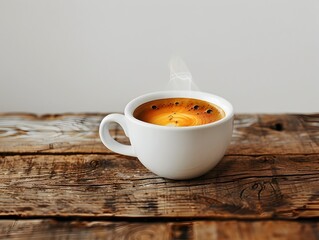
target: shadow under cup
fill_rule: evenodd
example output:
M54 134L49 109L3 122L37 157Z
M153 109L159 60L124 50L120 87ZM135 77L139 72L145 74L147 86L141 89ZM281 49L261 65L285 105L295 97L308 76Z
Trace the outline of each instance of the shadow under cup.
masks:
M226 100L218 96L207 93L194 91L166 91L151 93L138 97L127 104L125 108L124 115L120 114L110 114L103 119L100 126L100 137L105 146L111 150L118 153L131 156L136 156L145 167L154 173L162 177L179 180L194 178L204 174L213 168L223 157L231 139L233 127L233 117L234 113L232 105ZM201 125L178 127L156 125L142 121L134 117L134 111L144 103L159 99L166 99L169 98L186 98L202 100L215 105L223 110L224 115L221 119L214 122ZM125 134L130 138L131 145L124 145L117 142L109 136L109 123L116 122L120 124L124 130Z

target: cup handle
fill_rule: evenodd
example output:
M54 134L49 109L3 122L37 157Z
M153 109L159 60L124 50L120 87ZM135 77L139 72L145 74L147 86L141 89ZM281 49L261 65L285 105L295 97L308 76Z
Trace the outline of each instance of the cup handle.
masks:
M128 132L125 116L121 114L109 114L102 120L99 129L99 134L102 142L106 147L115 152L121 154L136 157L136 155L132 146L130 145L121 144L113 139L110 134L110 124L115 122L119 124L123 129L125 133L125 135L129 137Z

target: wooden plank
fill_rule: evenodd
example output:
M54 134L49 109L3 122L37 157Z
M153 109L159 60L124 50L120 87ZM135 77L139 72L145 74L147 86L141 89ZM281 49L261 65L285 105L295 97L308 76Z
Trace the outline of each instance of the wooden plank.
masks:
M45 115L39 116L31 114L2 114L0 117L0 152L4 153L8 152L17 153L67 153L71 152L92 153L94 152L99 153L108 153L109 151L104 147L99 139L98 132L98 127L103 115L93 114L74 114L52 115ZM123 134L121 132L117 138L120 139ZM113 136L115 133L116 129L114 124Z
M0 156L0 216L23 216L27 217L50 216L69 216L108 217L112 216L133 217L192 217L199 218L204 217L244 219L256 219L275 218L286 219L319 217L319 155L312 155L232 156L226 156L214 169L204 176L196 179L185 181L177 181L167 180L156 176L143 167L135 158L109 154L110 155L30 155Z
M101 120L105 114L75 114L53 115L44 115L40 116L29 114L0 114L0 153L4 154L15 153L101 153L107 154L111 152L103 146L99 139L98 132L98 127ZM319 153L319 114L307 115L246 115L241 114L236 115L233 138L227 154L232 155L291 154L308 154ZM115 125L111 133L121 142L129 143L122 130Z
M241 154L246 155L257 154L308 154L319 153L319 114L314 114L312 115L237 115L235 119L235 124L233 138L227 154Z
M237 221L200 221L190 222L186 221L178 222L128 222L122 221L118 222L102 221L59 221L48 219L44 220L0 220L0 239L74 239L78 240L83 239L142 239L146 240L167 239L185 239L196 239L200 240L205 239L215 240L220 239L239 240L252 240L256 239L261 240L265 239L281 240L285 239L296 240L302 239L313 240L318 239L319 226L319 222L303 222L281 221L259 221L255 222Z

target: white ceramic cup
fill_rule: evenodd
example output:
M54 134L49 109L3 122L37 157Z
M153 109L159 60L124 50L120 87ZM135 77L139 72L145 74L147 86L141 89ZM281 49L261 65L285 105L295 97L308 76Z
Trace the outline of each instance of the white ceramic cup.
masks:
M104 145L112 151L125 155L137 157L144 166L151 171L161 177L178 180L194 178L204 174L213 168L223 157L232 137L234 111L232 105L226 100L218 96L207 93L195 91L164 91L162 92L155 92L140 96L129 102L126 106L123 114L109 114L102 120L99 130L100 137ZM158 99L171 98L181 98L193 98L203 100L215 104L224 110L225 116L221 119L215 122L203 125L182 127L163 126L147 123L137 119L133 115L134 110L143 103ZM109 133L110 123L118 123L123 129L126 135L130 139L131 145L124 145L114 140Z

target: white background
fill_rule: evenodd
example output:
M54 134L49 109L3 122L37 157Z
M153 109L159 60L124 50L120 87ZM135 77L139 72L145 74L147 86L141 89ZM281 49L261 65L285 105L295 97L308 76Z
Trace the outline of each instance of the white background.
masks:
M232 102L237 112L273 113L278 112L319 112L319 0L192 0L160 0L94 1L72 0L0 0L0 112L14 112L19 111L41 113L80 112L121 112L128 101L141 94L164 89L169 79L168 61L172 54L181 56L186 62L193 75L195 81L201 90L221 95Z

